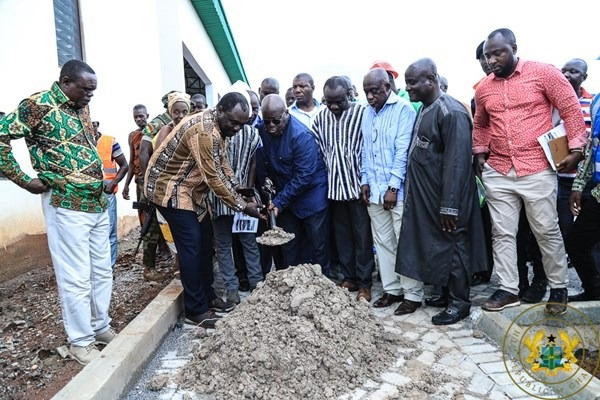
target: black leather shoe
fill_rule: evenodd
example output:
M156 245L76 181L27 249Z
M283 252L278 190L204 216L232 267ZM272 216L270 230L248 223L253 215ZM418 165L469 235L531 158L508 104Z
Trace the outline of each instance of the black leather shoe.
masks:
M534 281L529 288L525 290L521 296L519 296L521 301L528 303L537 303L541 302L545 295L547 290L547 281L537 282Z
M566 288L560 288L552 289L551 287L549 298L545 309L546 313L553 315L564 315L567 311L567 305L568 301L567 290Z
M379 299L373 303L373 307L377 308L381 308L390 306L395 303L402 301L404 299L404 295L398 295L398 296L386 293L384 293L384 295Z
M243 292L247 292L250 291L250 285L248 279L239 279L239 290Z
M576 295L568 296L568 301L571 302L589 301L600 300L600 293L584 291Z
M437 314L432 317L432 324L437 325L448 325L456 323L464 319L469 316L470 311L469 309L461 310L454 308L449 307L443 311Z
M408 314L413 313L420 307L421 307L421 302L417 302L404 299L399 305L394 312L394 314L399 316Z
M490 282L490 278L486 276L480 275L482 274L474 274L471 282L471 286L476 286Z
M443 296L433 296L435 297L427 298L425 299L425 303L427 306L439 308L443 308L447 307L448 303L447 297Z

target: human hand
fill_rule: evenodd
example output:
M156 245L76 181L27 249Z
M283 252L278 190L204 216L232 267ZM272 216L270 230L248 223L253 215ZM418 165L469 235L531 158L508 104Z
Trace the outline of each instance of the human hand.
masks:
M371 205L370 204L370 186L368 185L362 185L361 188L361 192L360 196L361 202L367 206Z
M107 184L105 184L104 188L104 192L107 194L112 194L114 193L115 183L112 182L114 181L112 181Z
M578 216L581 210L581 202L582 192L578 191L572 191L569 200L569 206L571 211L574 216Z
M130 200L129 192L129 188L128 187L124 187L122 193L123 198L126 200Z
M383 206L384 210L390 210L394 208L396 206L397 202L397 192L393 192L389 190L387 190L383 197L384 202Z
M268 206L267 210L270 211L272 211L275 217L277 218L279 213L279 209L272 203Z
M27 185L25 188L28 191L33 194L39 194L47 192L50 188L41 180L38 178L33 178Z
M456 223L459 219L455 216L441 214L440 218L441 222L442 231L451 233L452 231L456 230Z
M481 178L483 169L483 167L486 161L486 157L485 153L480 153L473 156L473 166L475 174L480 178Z
M577 168L578 163L582 160L583 156L581 152L570 152L563 160L556 164L556 168L557 172L568 172L573 170Z
M266 216L259 211L264 207L255 202L248 202L246 206L243 211L246 214L253 217L261 219L266 221Z

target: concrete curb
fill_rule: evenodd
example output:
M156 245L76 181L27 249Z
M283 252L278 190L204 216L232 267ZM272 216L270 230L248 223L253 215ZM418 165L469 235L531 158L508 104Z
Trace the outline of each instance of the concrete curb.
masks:
M183 289L179 280L172 280L145 309L121 331L115 339L102 350L100 358L96 359L86 366L59 392L52 398L56 400L70 400L74 399L83 400L92 399L96 400L117 399L124 393L137 374L144 366L170 330L175 324L179 315L183 309L182 299Z
M479 329L496 342L502 352L503 348L505 335L516 316L533 304L528 304L517 307L508 309L501 312L488 312L484 311L475 324L477 329ZM600 399L600 380L592 377L590 382L578 392L568 398L580 400L596 400ZM592 301L588 302L575 303L579 310L592 317L592 320L597 321L600 313L600 301ZM566 393L571 393L570 384L569 379L556 384L555 388ZM582 370L579 376L590 376ZM511 349L507 352L512 356L516 356Z

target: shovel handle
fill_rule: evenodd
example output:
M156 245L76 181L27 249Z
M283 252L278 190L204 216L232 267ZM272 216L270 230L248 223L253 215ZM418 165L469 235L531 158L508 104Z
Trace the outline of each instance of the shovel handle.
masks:
M268 211L270 224L271 225L271 229L273 229L277 226L276 224L276 220L275 213L272 209Z

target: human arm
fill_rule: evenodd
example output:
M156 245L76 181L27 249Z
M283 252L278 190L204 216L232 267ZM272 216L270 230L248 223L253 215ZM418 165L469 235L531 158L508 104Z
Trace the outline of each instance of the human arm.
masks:
M556 164L556 170L559 172L565 172L570 171L576 168L578 163L583 159L583 148L587 143L588 137L579 100L571 85L560 71L552 66L549 65L546 78L541 81L544 86L544 93L550 101L552 105L558 112L564 124L569 148L571 152L565 159Z
M23 171L14 157L12 150L11 141L31 136L33 131L42 120L43 116L35 103L27 99L23 101L15 111L5 116L0 122L0 171L10 180L19 186L33 194L38 194L48 191L49 187L42 181L38 178L32 178Z
M388 188L385 193L383 199L383 208L386 210L392 209L397 203L398 192L405 180L408 155L409 148L411 142L416 114L413 107L408 104L402 106L398 120L398 125L395 131L395 136L393 139L393 144L394 148L392 166L390 172L390 179L388 183Z
M473 144L472 146L473 162L474 171L477 176L481 177L482 172L489 150L491 136L489 115L483 103L481 93L476 91L473 101L474 101L475 113L473 117ZM481 85L477 86L479 90Z
M367 149L366 141L364 139L364 123L362 128L363 136L363 141L361 149L360 165L359 172L360 176L361 188L360 201L368 207L370 204L370 187L368 183L367 175L366 171Z
M282 154L278 162L291 164L291 174L287 177L287 182L274 198L273 203L280 211L287 207L294 199L302 194L309 187L312 180L317 171L317 160L319 156L318 146L310 133L306 131L289 139L292 153ZM284 135L289 133L287 131Z
M134 174L134 168L128 168L126 179L123 190L122 191L122 195L125 200L130 200L129 191L129 186L133 178ZM135 134L135 131L130 133L128 140L129 150L130 150L129 163L133 165L135 157L135 151L133 142L133 138Z
M466 189L472 187L472 182L467 181L473 178L471 167L471 134L472 128L470 116L465 112L453 110L443 116L440 131L443 144L442 173L442 188L439 213L442 231L451 232L456 229L460 212L460 205Z
M114 159L119 166L116 177L112 181L105 185L105 193L109 194L113 193L115 188L118 184L125 176L128 172L129 168L128 163L123 153L121 151Z
M189 129L182 138L187 144L196 162L197 166L203 170L208 187L228 206L235 211L244 211L248 203L236 192L234 187L229 179L225 174L222 163L224 162L228 164L226 160L223 156L224 148L220 138L214 132L202 132L200 126L196 125Z
M145 176L146 170L151 156L153 152L153 148L152 143L150 138L144 135L140 143L139 160L141 180Z

